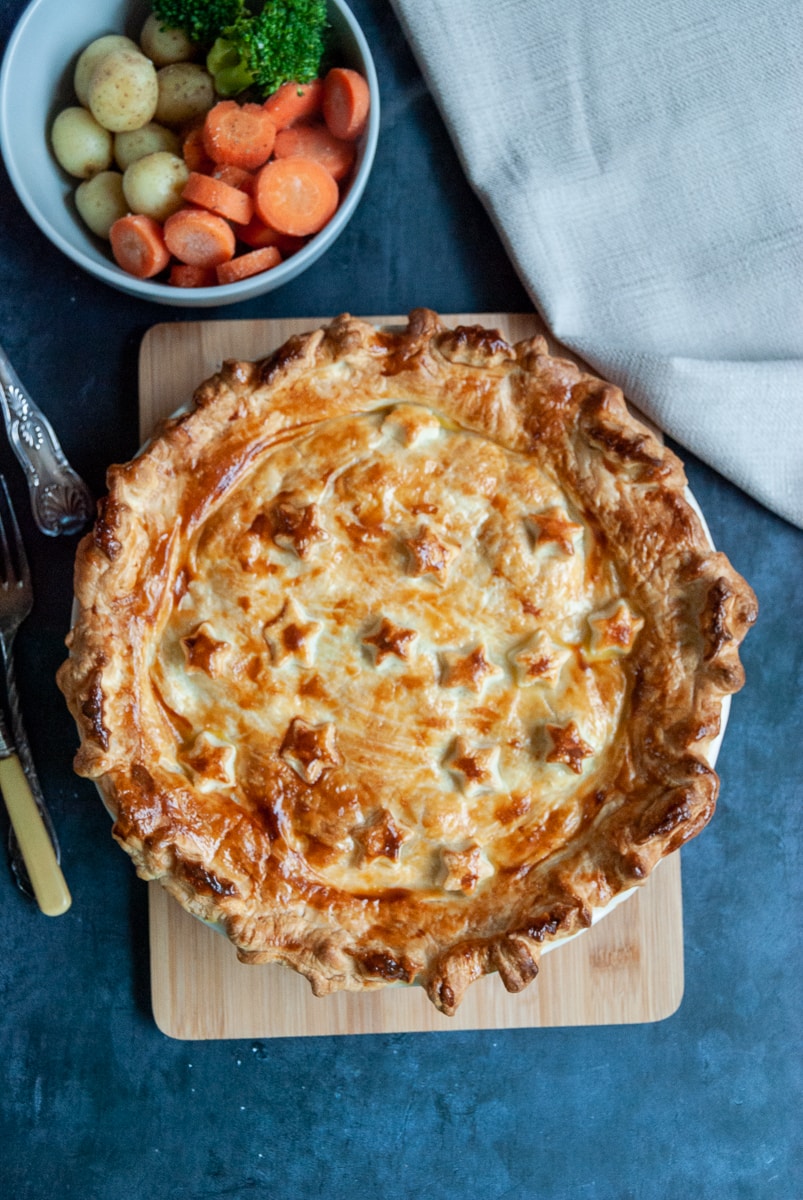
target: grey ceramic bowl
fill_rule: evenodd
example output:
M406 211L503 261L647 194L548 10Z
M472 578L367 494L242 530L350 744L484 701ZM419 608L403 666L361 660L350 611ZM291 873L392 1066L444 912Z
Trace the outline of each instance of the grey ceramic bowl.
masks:
M352 216L364 190L372 165L379 132L379 94L375 68L365 37L343 0L328 0L329 17L340 64L360 70L370 85L372 101L368 125L359 145L357 163L350 187L333 219L304 248L272 270L234 284L194 289L177 288L158 281L137 279L123 272L114 262L107 243L91 234L79 218L72 199L77 181L68 177L56 163L50 148L49 129L58 110L75 102L71 83L76 59L87 43L106 33L124 33L136 40L151 6L138 0L94 0L86 4L73 4L60 0L33 0L21 17L8 44L0 73L0 149L12 183L30 217L56 246L87 272L121 291L160 304L194 308L228 305L272 291L304 272L332 245Z

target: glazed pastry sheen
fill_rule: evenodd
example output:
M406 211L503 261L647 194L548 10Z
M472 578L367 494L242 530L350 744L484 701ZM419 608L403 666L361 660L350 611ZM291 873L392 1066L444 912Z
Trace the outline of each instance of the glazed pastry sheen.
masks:
M445 1014L454 1012L471 981L492 971L514 992L534 978L542 945L588 926L592 911L646 878L659 860L701 830L713 813L719 783L705 756L719 728L722 698L744 682L737 649L756 612L754 595L723 555L713 551L685 494L680 461L629 414L619 390L550 355L539 337L512 347L492 329L444 327L433 312L416 309L404 331L382 331L346 315L257 362L229 362L197 390L191 412L167 423L137 459L112 469L94 532L81 543L76 566L77 617L59 679L81 734L76 770L97 781L115 818L114 833L144 878L158 878L189 911L224 927L244 962L283 962L308 977L316 994L416 982Z

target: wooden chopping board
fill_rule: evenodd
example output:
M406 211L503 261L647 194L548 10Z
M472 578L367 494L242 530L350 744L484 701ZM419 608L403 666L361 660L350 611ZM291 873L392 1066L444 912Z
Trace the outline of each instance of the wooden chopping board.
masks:
M644 887L589 931L544 955L538 979L519 995L508 995L496 975L473 984L454 1018L443 1017L418 988L392 987L364 995L342 994L317 1000L302 977L281 966L247 966L238 962L233 946L220 934L188 915L158 883L149 884L152 1007L157 1025L166 1036L190 1040L623 1024L658 1021L675 1013L683 994L683 936L679 854L663 863ZM257 319L160 324L146 332L140 351L140 433L145 442L159 421L189 401L196 385L218 370L223 358L263 358L291 335L323 324L327 317L303 319ZM545 331L534 314L444 314L447 323L478 323L499 329L513 341ZM380 324L405 324L405 317L382 316L368 318Z

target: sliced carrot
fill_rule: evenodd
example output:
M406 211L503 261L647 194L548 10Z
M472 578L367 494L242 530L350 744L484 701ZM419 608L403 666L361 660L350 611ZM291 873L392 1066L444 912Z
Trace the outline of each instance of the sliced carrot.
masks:
M280 250L284 259L287 259L300 250L309 242L309 237L282 235L281 239L277 244L278 249Z
M234 100L221 100L210 109L204 120L204 143L207 154L217 163L226 163L250 170L256 169L268 160L273 148L276 130L273 121L262 105L247 103L240 105Z
M181 194L184 199L214 213L219 216L239 224L247 224L253 214L253 203L250 196L220 179L207 175L191 172Z
M322 109L325 122L334 136L346 140L354 140L361 135L366 125L370 104L370 93L368 83L360 73L350 68L331 68L325 77Z
M308 120L320 114L324 89L323 80L317 79L307 83L288 82L282 85L262 104L272 119L277 131L283 130L299 120Z
M169 285L185 288L192 288L212 286L217 285L217 276L214 268L208 268L182 263L173 263L168 279Z
M257 176L254 192L255 210L261 219L281 233L297 236L304 236L317 232L327 224L338 207L339 193L337 184L327 169L314 159L293 156L286 158L273 160L262 167Z
M236 247L236 239L232 228L226 220L204 209L185 208L178 211L167 218L164 227L164 239L168 249L179 261L193 266L214 267L232 258Z
M203 124L199 124L190 130L183 139L182 146L182 155L186 165L192 171L203 173L210 173L214 168L215 164L207 154L204 144L204 135Z
M348 141L335 137L324 123L318 122L302 122L282 130L277 133L273 156L278 159L298 155L314 159L322 164L338 182L346 178L352 169L356 158L356 147L354 141Z
M254 173L230 164L213 164L212 169L208 172L214 179L218 179L250 195L253 190L254 180Z
M275 242L282 253L282 258L289 258L291 254L296 254L305 247L310 238L296 238L291 234L283 233L280 241Z
M227 262L218 265L216 269L218 284L229 284L263 272L276 266L282 261L282 257L278 249L274 246L255 249L239 255Z
M161 226L155 219L143 214L126 214L115 221L110 227L109 236L112 252L116 262L126 272L140 279L149 279L160 273L169 264L170 252L166 245Z
M237 230L237 238L254 249L272 246L278 246L284 235L274 228L263 221L258 215L254 214L249 222Z
M276 246L282 254L283 258L289 257L303 247L307 243L307 238L290 236L281 233L261 220L259 216L255 214L251 219L248 224L237 229L237 236L240 241L256 249L271 246Z

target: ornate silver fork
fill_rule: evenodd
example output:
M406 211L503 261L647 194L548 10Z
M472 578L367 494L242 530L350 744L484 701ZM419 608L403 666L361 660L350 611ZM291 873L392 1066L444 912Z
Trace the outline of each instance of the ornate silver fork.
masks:
M22 890L34 895L42 911L49 915L59 915L69 908L71 899L59 865L59 849L54 829L43 798L23 723L12 654L16 631L32 609L33 595L29 565L4 477L0 474L0 657L5 672L8 707L12 729L10 734L0 709L0 785L11 822L9 841L13 874Z
M23 386L4 351L0 345L0 406L12 448L26 475L34 518L41 531L50 536L77 533L87 524L93 513L94 506L88 487L69 464L50 424Z

